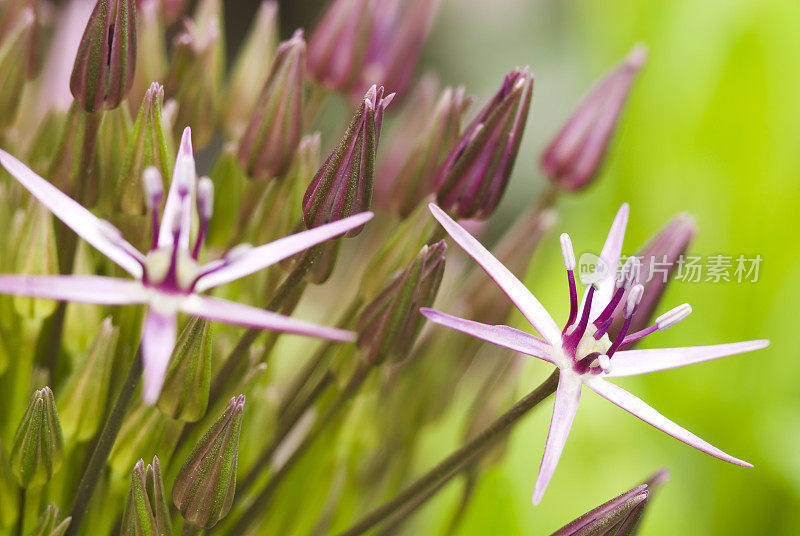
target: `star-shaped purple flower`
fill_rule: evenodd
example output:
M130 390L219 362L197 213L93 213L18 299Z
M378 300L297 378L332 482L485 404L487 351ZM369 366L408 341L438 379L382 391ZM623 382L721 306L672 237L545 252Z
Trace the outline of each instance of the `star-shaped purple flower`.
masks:
M211 320L260 329L267 329L342 341L354 341L355 333L314 324L243 304L203 295L205 291L256 272L308 248L361 226L373 216L366 212L286 237L258 247L237 246L220 259L200 265L197 261L213 210L213 183L206 177L197 180L189 127L184 130L163 212L159 219L159 208L163 195L163 181L154 167L145 170L143 178L147 207L152 212L153 240L151 251L144 255L123 238L119 230L107 221L99 218L6 152L0 149L0 162L12 176L64 223L90 244L131 275L133 280L91 275L36 276L28 275L0 275L0 293L106 305L145 304L149 306L144 325L141 343L144 366L143 399L152 404L158 399L175 341L177 328L177 314L181 312ZM195 240L191 245L192 209L195 204L200 223Z
M436 205L430 204L432 213L450 235L495 281L543 338L503 325L489 325L457 317L431 309L420 310L429 320L506 348L547 361L561 369L552 419L532 499L534 504L539 503L555 469L576 413L583 385L646 422L697 449L734 464L751 467L749 463L729 455L666 418L639 398L610 382L606 378L629 376L673 368L763 348L770 344L767 339L709 346L634 350L620 349L658 330L666 330L691 314L691 307L685 303L658 317L652 326L632 334L628 333L631 320L636 311L643 289L641 285L632 285L635 261L630 260L618 275L617 270L628 214L628 205L624 204L618 211L594 271L588 277L590 284L579 306L574 275L576 264L569 234L561 234L561 245L570 290L570 316L562 331L547 311L525 286L472 236ZM612 341L607 334L615 310L622 301L624 322L620 332Z

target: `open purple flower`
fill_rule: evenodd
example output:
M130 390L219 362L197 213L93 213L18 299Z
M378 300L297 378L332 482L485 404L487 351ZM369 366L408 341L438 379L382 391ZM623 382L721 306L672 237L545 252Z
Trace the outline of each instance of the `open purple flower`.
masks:
M258 247L239 246L229 251L223 258L200 265L197 259L206 234L213 207L213 184L206 176L197 181L190 130L187 126L183 134L168 195L160 219L159 208L163 195L162 178L155 168L147 168L143 175L146 205L152 214L152 250L144 255L126 241L114 226L96 216L6 152L0 149L0 162L15 178L68 227L131 275L134 280L100 276L56 276L0 275L0 293L106 305L145 304L149 306L141 341L144 366L143 399L153 404L158 398L176 338L177 314L181 312L211 320L260 329L268 329L341 341L352 341L356 337L352 332L321 326L254 307L200 294L205 291L256 272L308 248L362 225L373 216L366 212L295 234ZM191 243L192 208L195 202L200 223L195 242Z
M541 466L533 494L533 503L538 504L555 469L576 413L583 385L646 422L697 449L734 464L745 466L752 465L727 454L666 418L639 398L610 382L606 378L630 376L688 365L766 347L770 341L760 340L708 346L635 350L620 349L658 330L664 330L683 320L692 310L688 304L681 305L657 318L654 325L632 334L627 333L642 296L642 285L632 285L634 271L629 263L617 275L617 270L628 214L628 205L624 204L618 211L594 271L589 276L590 284L579 306L574 271L576 264L569 235L561 234L561 246L569 284L570 312L565 328L561 330L543 306L519 280L473 237L436 205L430 204L432 213L450 235L495 281L543 338L503 325L487 325L429 309L420 310L429 320L506 348L547 361L561 369L552 418ZM607 333L617 306L624 298L626 305L622 311L624 322L619 333L612 342Z

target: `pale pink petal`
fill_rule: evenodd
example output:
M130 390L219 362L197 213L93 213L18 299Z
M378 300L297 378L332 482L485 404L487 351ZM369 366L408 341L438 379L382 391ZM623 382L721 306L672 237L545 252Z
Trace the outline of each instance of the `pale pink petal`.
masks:
M183 312L215 321L259 329L266 329L303 335L344 342L350 342L355 340L355 333L296 319L273 312L239 303L211 297L198 295L192 295L182 302L180 307Z
M198 279L195 289L200 292L251 274L265 268L308 248L335 237L364 224L374 216L372 212L364 212L302 232L294 234L246 251L228 264L216 269L210 269L211 264L200 268L201 272L209 269L208 273Z
M88 275L46 276L24 275L0 275L0 294L4 294L67 301L108 305L117 305L143 303L147 301L147 293L139 281Z
M5 151L0 150L0 162L13 177L59 219L87 242L134 277L140 279L143 274L144 256L121 237L116 229L108 222L97 217L81 205Z
M619 387L601 378L595 377L586 382L587 386L603 397L644 421L674 437L698 449L711 455L734 464L752 468L752 464L729 455L663 416L656 410L634 395Z
M178 243L179 247L189 250L193 198L196 186L196 169L192 146L190 127L186 127L183 132L163 213L159 234L158 247L169 247L173 245L173 231L175 218L180 218L178 225L180 235Z
M590 319L595 319L603 310L611 299L615 289L615 280L629 214L629 205L625 202L617 212L601 252L598 270L604 270L597 283L597 289L593 298L590 315ZM585 301L586 293L584 294L581 307Z
M621 377L641 374L674 368L728 356L752 351L764 348L769 345L769 340L755 340L742 342L705 346L657 349L629 350L616 352L611 360L611 370L607 377Z
M499 261L482 245L464 229L437 206L431 202L429 207L434 216L455 241L476 261L509 297L538 332L554 347L560 347L561 341L561 332L555 322L546 310L527 288Z
M141 342L144 368L143 375L144 382L142 392L143 401L147 404L153 404L158 400L164 381L166 373L174 347L177 331L177 314L173 312L161 312L152 307L148 312L145 320Z
M534 505L539 504L555 470L569 433L579 404L581 387L582 383L579 378L573 374L562 372L559 378L559 382L555 397L554 409L543 456L542 462L536 482L532 499Z
M554 362L551 356L552 350L549 344L535 336L505 325L491 325L465 319L427 308L421 308L420 312L428 319L433 322L500 346L553 363Z

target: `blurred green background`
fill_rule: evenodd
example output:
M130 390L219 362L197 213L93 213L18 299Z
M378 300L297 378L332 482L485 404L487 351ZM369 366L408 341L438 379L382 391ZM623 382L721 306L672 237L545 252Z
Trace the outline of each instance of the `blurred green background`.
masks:
M510 188L488 234L496 235L535 198L544 185L537 163L540 151L591 83L640 41L649 47L649 61L634 89L603 174L586 192L560 199L558 232L570 231L577 253L598 250L619 203L631 202L631 216L624 251L631 254L672 215L684 211L696 216L699 234L690 252L695 255L762 256L758 282L672 283L660 311L683 302L692 303L694 314L677 328L651 336L644 347L711 344L769 337L773 345L759 352L618 382L682 425L726 451L754 463L755 469L743 469L717 460L659 432L586 390L568 443L542 505L533 508L530 497L541 458L552 402L539 408L517 428L504 461L484 475L458 535L547 534L578 515L638 483L662 465L669 468L673 477L657 496L643 526L645 535L800 534L800 393L796 380L799 357L794 336L798 318L789 311L800 298L800 253L795 232L800 176L800 40L797 33L800 5L797 1L729 0L678 1L444 0L423 61L423 69L436 72L446 84L462 84L482 102L493 92L504 73L514 66L530 64L536 76L533 108ZM561 322L567 316L568 302L556 233L549 237L528 272L527 284ZM435 534L445 524L458 499L460 483L457 479L416 515L406 528L408 534ZM426 444L417 470L424 470L455 448L461 422L456 414L424 431ZM281 1L284 30L300 25L311 27L321 1ZM550 368L532 360L524 369L519 393L541 382ZM475 385L454 385L466 404ZM454 246L451 257L463 254ZM519 316L514 325L526 326Z

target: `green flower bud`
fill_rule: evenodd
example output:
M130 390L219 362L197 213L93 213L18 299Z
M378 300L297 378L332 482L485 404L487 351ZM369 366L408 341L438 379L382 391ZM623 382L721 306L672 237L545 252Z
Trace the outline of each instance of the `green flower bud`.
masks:
M13 25L7 34L3 36L0 42L0 80L4 81L0 87L0 127L6 127L13 123L16 117L23 88L27 78L29 67L28 59L34 45L34 36L36 29L36 21L35 10L30 7L26 7L19 12L15 18Z
M18 243L14 272L35 275L54 275L59 273L59 267L55 233L50 212L39 202L32 200L22 217L22 225ZM51 300L30 298L22 296L14 296L13 301L16 312L21 316L32 319L42 319L47 317L55 310L57 303Z
M141 458L136 464L132 473L130 492L122 519L120 534L124 536L169 536L173 534L170 515L159 460L154 456L152 464L145 465Z
M71 517L68 517L59 523L60 511L52 502L40 516L37 524L33 531L27 536L61 536L66 533L68 527L71 521Z
M119 105L132 87L136 57L136 23L135 2L131 0L98 0L88 22L81 41L70 80L70 91L86 112L93 112L103 109L113 109Z
M224 119L226 129L233 138L239 138L250 121L252 113L272 66L279 39L278 6L276 0L266 0L262 2L231 72L229 85L227 89Z
M446 246L443 240L431 245L424 246L411 264L401 273L396 276L386 287L365 309L360 316L356 330L359 334L357 342L358 346L368 360L377 363L389 358L405 359L415 341L423 322L419 309L432 305L439 288L444 271Z
M302 118L306 47L302 30L297 30L291 39L281 44L262 92L252 113L252 118L240 142L239 158L242 166L250 177L264 179L281 177L287 170L297 149L302 132Z
M184 328L175 346L158 403L158 408L172 418L190 422L198 421L205 413L208 404L211 374L211 353L212 349L210 323L197 317L192 317Z
M172 173L171 169L172 153L169 148L167 132L162 116L162 108L164 96L163 86L153 82L146 92L137 116L121 168L120 179L117 198L123 211L128 214L143 214L145 210L142 183L142 173L148 166L155 166L163 177L170 177Z
M181 468L174 485L172 496L175 505L187 521L201 528L210 528L227 515L232 505L235 493L235 484L239 436L245 400L244 394L229 401L224 413L200 440Z
M60 414L63 432L67 439L85 443L94 436L103 421L113 358L120 329L112 325L111 318L105 318L93 342L82 362L75 368L59 396Z
M0 528L12 527L17 521L19 513L19 493L17 484L6 456L4 446L0 440Z
M10 458L12 471L23 488L37 488L45 484L60 467L63 456L63 438L53 394L48 386L35 391L16 432Z

